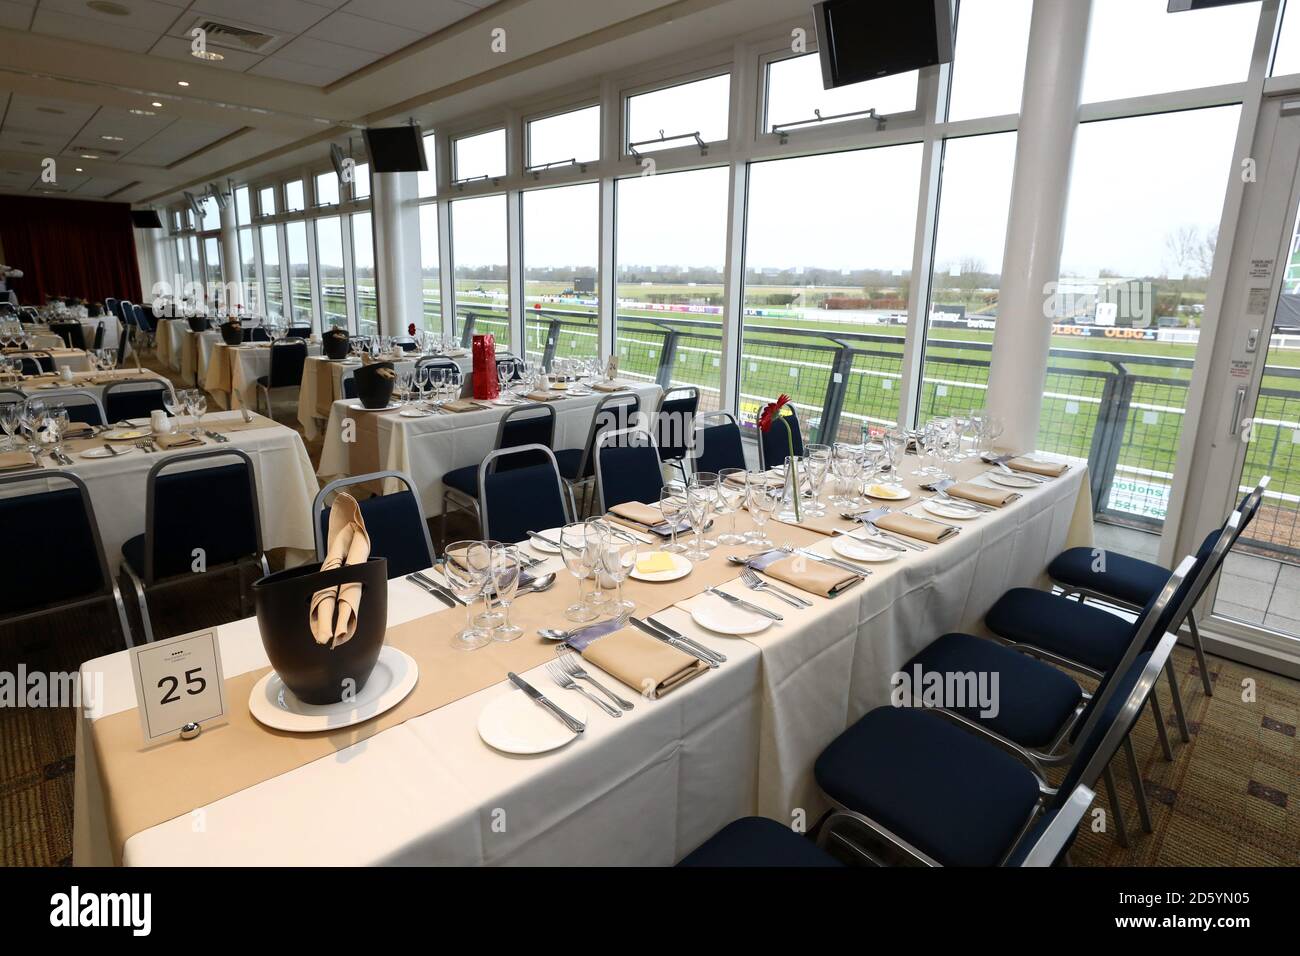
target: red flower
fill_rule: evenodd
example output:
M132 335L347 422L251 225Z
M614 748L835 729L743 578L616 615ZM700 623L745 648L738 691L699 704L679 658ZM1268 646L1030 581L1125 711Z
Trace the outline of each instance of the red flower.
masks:
M761 412L758 419L758 428L765 433L769 431L773 422L779 418L783 407L790 402L790 397L786 394L780 394L776 401L766 406Z
M416 323L410 323L408 327L408 334L412 336L416 335Z

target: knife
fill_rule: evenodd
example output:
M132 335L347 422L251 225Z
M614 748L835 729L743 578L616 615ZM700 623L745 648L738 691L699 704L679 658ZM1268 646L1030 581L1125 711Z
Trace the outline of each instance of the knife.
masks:
M870 570L853 565L846 561L816 554L803 549L797 549L797 553L811 560L832 566L844 571L855 574L863 578L872 575Z
M227 436L205 429L204 434L218 443L223 443L231 441Z
M711 657L722 663L727 661L726 655L706 647L693 639L686 636L657 620L647 617L645 622L669 637L679 641L686 645L697 649L702 655Z
M417 578L414 574L406 575L406 579L430 595L445 603L448 607L453 607L457 606L454 600L446 594L440 592Z
M508 678L514 685L525 692L537 703L544 707L572 731L579 734L585 731L585 725L568 714L539 691L514 672L508 672Z
M671 637L645 622L636 618L630 618L628 621L644 633L655 639L679 650L705 663L711 668L717 668L720 664L715 658L695 651L682 642Z
M533 538L540 540L555 548L560 549L562 544L538 532L532 531L527 531L528 535Z
M447 588L420 572L416 572L409 576L429 588L453 600L457 605L464 606L465 602Z
M774 621L779 622L785 620L781 615L736 597L711 586L706 591L717 596L734 605Z

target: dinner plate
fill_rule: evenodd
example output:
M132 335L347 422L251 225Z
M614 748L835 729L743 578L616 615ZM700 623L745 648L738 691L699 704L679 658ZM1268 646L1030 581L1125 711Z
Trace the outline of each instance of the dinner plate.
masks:
M904 500L911 497L911 493L903 486L891 484L870 484L864 489L864 493L869 497L881 500Z
M981 513L973 508L968 509L932 499L927 499L922 502L923 508L932 514L939 516L956 520L969 520L979 517Z
M540 552L550 554L561 554L560 548L542 540L536 536L530 536L529 543L531 547ZM560 537L562 529L558 528L544 529L539 533L556 542L560 541Z
M144 428L113 428L103 432L99 437L112 441L137 441L152 437L152 429Z
M348 402L347 407L352 410L363 411L377 412L396 409L400 407L397 403L391 401L383 408L370 409L365 407L359 400Z
M1038 486L1041 482L1019 475L1010 475L997 471L987 472L987 478L997 484L1007 487L1018 488L1033 488Z
M693 563L682 555L664 551L673 560L674 569L642 574L634 566L630 573L630 577L640 581L653 582L665 582L677 580L689 574L693 568ZM654 552L645 552L646 555ZM639 554L638 557L645 556Z
M836 553L850 560L877 563L892 561L899 557L899 551L869 542L861 540L850 535L841 535L833 538L832 547Z
M399 413L399 417L416 418L430 417L433 413L426 410L415 408L406 408Z
M131 452L135 449L130 446L110 451L106 446L98 446L79 453L79 457L86 459L100 459L120 457Z
M564 746L578 736L542 705L536 702L523 691L513 688L488 703L479 716L477 727L481 739L492 748L507 754L530 755L548 752ZM560 708L580 722L586 723L588 714L580 695L562 690L549 682L529 681Z
M252 689L249 700L250 713L261 723L274 729L297 733L306 733L340 729L366 721L389 710L401 702L415 686L418 678L418 666L412 658L394 646L384 646L369 678L353 700L327 705L314 705L305 703L296 698L274 671L267 674Z
M770 619L724 602L720 599L715 597L707 599L701 599L690 612L693 621L699 626L712 632L732 636L742 636L758 633L767 629L774 622Z

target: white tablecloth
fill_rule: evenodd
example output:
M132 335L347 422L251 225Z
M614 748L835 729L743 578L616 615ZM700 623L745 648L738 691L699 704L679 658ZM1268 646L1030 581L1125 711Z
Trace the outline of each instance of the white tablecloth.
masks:
M88 393L96 398L103 410L103 393L108 382L96 384L89 381L74 381L70 383L61 383L37 387L19 384L19 388L30 397L39 398L50 404L58 403L67 396L82 393ZM163 376L150 370L146 369L139 373L129 370L127 374L117 376L122 381L139 381L143 380L160 381L171 387L169 381ZM79 373L78 377L88 379L103 373Z
M233 347L218 343L212 347L223 351L230 372L228 381L220 380L214 373L214 363L222 361L212 352L203 379L203 387L221 407L236 409L243 407L258 409L257 379L270 374L271 344L251 344ZM322 347L317 343L308 343L308 355L319 355Z
M443 489L442 476L453 469L481 462L494 446L499 421L508 407L453 414L436 414L421 418L405 418L394 412L377 416L379 470L402 470L415 481L426 516L440 515ZM591 395L553 401L556 414L554 449L582 448L586 441L596 403L605 395L595 392ZM352 409L346 400L333 403L317 474L327 480L350 473L349 443L343 441L343 421L350 416L376 414ZM640 411L653 415L660 390L654 383L634 385L631 390L640 396Z
M810 825L825 806L812 779L812 765L823 748L867 709L887 702L890 676L910 655L949 629L978 629L982 612L1008 587L1036 583L1050 557L1068 544L1085 544L1089 501L1085 469L1079 467L1060 480L1028 492L1018 504L968 524L957 539L877 568L871 580L834 600L813 599L813 608L798 612L733 583L725 589L785 613L787 621L747 640L703 632L680 607L657 615L666 623L728 656L728 662L657 702L636 698L636 709L615 720L588 705L588 731L561 751L534 758L514 758L491 750L476 736L477 717L487 702L509 690L502 682L376 735L359 744L135 835L126 842L123 858L128 865L313 864L671 864L733 818L759 812L786 823L803 810ZM88 722L135 706L128 656L122 653L85 663L82 678L103 674L103 699L78 721L74 853L78 866L112 862ZM254 620L220 627L223 662L228 676L267 666ZM402 579L390 583L389 624L412 619L442 607ZM538 687L552 687L542 667L523 675ZM829 554L829 538L815 548Z
M158 319L155 333L155 339L157 356L166 366L177 372L181 372L186 339L189 332L188 319Z

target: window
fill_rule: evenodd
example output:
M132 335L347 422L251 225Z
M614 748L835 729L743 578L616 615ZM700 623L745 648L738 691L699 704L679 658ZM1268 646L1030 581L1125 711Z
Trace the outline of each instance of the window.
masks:
M209 237L204 240L203 247L205 270L204 276L206 287L206 298L215 305L218 299L223 297L221 290L223 282L219 240L214 237Z
M962 0L959 7L952 83L949 104L949 120L955 120L1018 113L1020 109L1033 0Z
M220 212L214 199L208 195L199 200L203 213L200 229L204 231L220 230Z
M1093 0L1082 99L1088 103L1245 81L1247 75L1260 8L1257 2L1169 14L1166 0Z
M200 284L204 283L204 272L200 252L199 239L194 235L190 235L187 239L190 267L190 280ZM198 297L201 301L204 297L201 291Z
M1037 445L1044 450L1088 459L1092 447L1113 448L1116 465L1093 461L1101 486L1094 505L1097 513L1158 532L1167 509L1210 270L1240 110L1231 106L1084 124L1078 132L1059 284L1047 305L1054 315L1053 350L1074 350L1049 360ZM1155 155L1172 143L1196 143L1197 149L1180 151L1178 160L1133 175L1132 156Z
M172 233L180 232L183 227L182 215L180 210L173 210L171 215L172 223Z
M751 423L759 408L782 393L790 395L809 441L861 440L863 425L896 423L900 401L899 385L907 317L909 277L917 212L922 147L918 143L755 163L750 170L745 257L743 340L740 364L740 418ZM836 373L841 376L845 399L837 421L825 420L825 402ZM798 229L791 229L791 197L798 195Z
M189 257L188 247L188 243L185 238L176 239L176 251L177 257L178 273L182 280L181 285L194 280L192 268Z
M355 298L355 312L357 316L357 333L363 335L373 335L379 330L371 215L368 211L351 216L353 249L353 283Z
M242 228L238 230L237 237L240 253L241 276L239 280L243 283L244 291L240 301L246 310L258 311L257 303L259 296L257 282L256 251L254 247L254 237L252 228Z
M580 162L599 160L601 154L600 135L600 106L596 105L527 122L527 166L532 167L544 166L549 163L563 163L569 160Z
M730 74L716 76L631 96L626 100L626 124L625 149L635 143L638 154L690 145L695 142L693 134L698 133L704 142L722 141L728 138Z
M769 63L766 70L765 121L763 132L771 132L773 126L810 121L816 126L815 111L819 110L823 117L862 112L874 107L882 115L914 111L917 107L917 86L918 72L914 71L826 90L823 85L819 56L814 53L779 60Z
M431 132L423 135L423 142L426 160L427 171L417 173L418 185L418 194L421 198L436 196L437 192L436 134Z
M333 326L348 328L345 274L341 222L338 216L315 219L318 281L322 315L321 329Z
M315 197L317 206L334 205L339 204L339 182L337 173L330 171L315 176Z
M522 197L523 264L525 337L524 351L529 359L548 361L554 357L592 357L598 354L598 308L599 186L595 183L526 191Z
M284 314L284 303L277 229L275 225L263 225L260 230L263 272L266 303L266 318L275 321L283 320Z
M244 186L235 189L234 193L236 212L236 222L240 225L247 225L251 222L250 205L250 192L248 187Z
M473 333L493 333L498 346L510 346L506 196L497 195L456 201L451 204L452 245L455 268L455 328L460 335L466 322L472 322Z
M438 209L437 204L426 204L419 207L421 251L422 311L424 328L441 332L440 246L439 242Z
M276 196L274 187L268 186L260 189L258 195L258 200L259 212L261 216L271 216L277 213Z
M353 167L352 199L357 200L370 197L370 164L359 164Z
M487 177L492 178L504 176L507 170L506 155L506 136L503 128L454 140L454 179L459 180Z
M1288 2L1283 13L1271 75L1278 76L1300 73L1300 3Z
M984 407L995 322L998 315L1000 279L1015 157L1016 134L1012 132L945 141L942 178L928 317L925 326L917 420L923 423L934 417L960 415Z
M312 323L313 311L313 295L311 283L307 238L307 224L301 220L285 224L289 290L291 305L291 320L293 325L306 325Z
M616 185L616 349L622 377L668 385L695 385L701 388L701 409L719 408L721 351L724 295L722 286L726 242L729 172L723 167L620 179Z
M285 184L285 212L291 212L303 211L305 205L303 180L296 180Z

